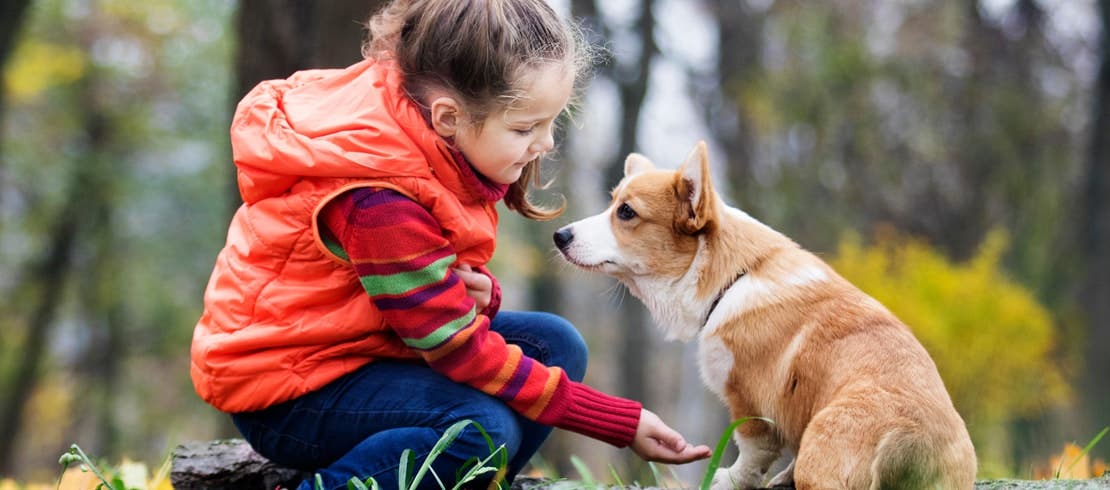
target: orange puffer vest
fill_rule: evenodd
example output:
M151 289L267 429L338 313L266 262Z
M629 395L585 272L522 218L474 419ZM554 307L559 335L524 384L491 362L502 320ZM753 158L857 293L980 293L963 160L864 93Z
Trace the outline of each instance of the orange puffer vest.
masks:
M368 60L342 70L310 70L258 85L240 102L230 130L243 204L232 219L225 246L218 255L204 298L205 309L195 329L191 350L191 378L200 397L223 412L255 411L309 393L377 358L418 358L387 326L361 285L353 268L325 249L317 225L317 214L330 199L353 187L374 186L394 189L422 204L436 218L455 249L458 262L474 266L487 264L494 251L497 222L496 205L465 185L457 162L441 137L428 127L416 106L400 90L400 73L392 63Z

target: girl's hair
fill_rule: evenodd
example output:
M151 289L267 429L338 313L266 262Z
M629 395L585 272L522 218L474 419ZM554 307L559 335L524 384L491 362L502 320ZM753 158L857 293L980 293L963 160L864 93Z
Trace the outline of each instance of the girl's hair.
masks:
M577 81L591 63L591 50L573 25L566 22L543 0L394 0L368 20L369 39L363 47L363 55L369 58L395 59L403 75L403 88L416 103L425 104L429 94L445 90L455 96L472 124L480 125L489 115L508 108L520 98L523 89L519 86L522 78L529 70L551 63L562 63L571 71ZM538 206L528 199L529 186L546 187L541 180L540 157L527 164L520 179L511 185L504 199L507 207L530 219L544 220L556 217L564 210L565 202L555 210Z

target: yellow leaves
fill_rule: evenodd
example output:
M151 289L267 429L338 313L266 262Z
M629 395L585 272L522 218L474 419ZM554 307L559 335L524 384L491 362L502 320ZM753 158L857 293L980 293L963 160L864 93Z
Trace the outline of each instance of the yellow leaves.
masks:
M1035 417L1051 407L1062 405L1070 394L1063 375L1053 358L1056 341L1056 327L1048 310L1024 287L1006 275L1000 262L1008 239L1002 231L992 231L987 237L976 255L966 263L954 263L924 243L890 233L880 234L877 246L863 247L858 237L850 236L843 239L833 266L849 280L884 304L909 325L934 359L956 406L965 419L978 448L985 441L1004 437L1006 423L1025 417Z
M28 40L19 45L3 74L4 88L15 103L30 101L51 88L68 84L80 79L86 71L86 59L83 52L77 47L60 45L32 40Z
M0 482L0 490L54 490L56 486L45 484L20 484L11 479L2 479Z
M1051 479L1080 479L1099 478L1107 472L1107 463L1100 459L1090 460L1089 454L1083 452L1082 448L1073 443L1067 443L1060 454L1054 455L1050 458L1047 464L1038 466L1034 470L1034 479L1042 480Z
M125 459L114 467L104 467L97 465L91 469L84 463L90 462L79 448L75 446L60 458L59 462L65 468L56 484L34 483L20 483L10 479L0 479L0 490L99 490L103 488L114 488L118 490L174 490L169 477L171 459L167 458L152 478L149 474L148 467L143 463ZM108 487L105 481L99 478L97 471L113 486Z
M96 490L98 485L102 483L93 472L80 470L80 465L75 465L65 470L62 475L59 487L60 490Z

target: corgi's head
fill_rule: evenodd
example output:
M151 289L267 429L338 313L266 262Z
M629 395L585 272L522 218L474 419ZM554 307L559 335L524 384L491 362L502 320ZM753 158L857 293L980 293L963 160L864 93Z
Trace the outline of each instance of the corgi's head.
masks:
M599 271L624 280L645 276L679 277L686 273L697 252L699 235L709 227L714 226L717 198L710 181L708 157L705 142L700 142L678 170L659 170L643 155L632 153L625 160L624 177L613 191L610 206L602 213L576 222L559 229L554 235L555 244L569 262L585 269Z
M703 310L702 305L710 301L700 263L705 260L706 239L720 224L721 213L728 209L719 199L712 185L706 144L700 141L677 171L657 169L646 157L633 153L626 158L623 178L613 191L610 205L603 213L564 226L554 234L555 244L567 260L580 268L604 273L620 280L643 302L672 337L687 337L676 332L680 325L695 322Z

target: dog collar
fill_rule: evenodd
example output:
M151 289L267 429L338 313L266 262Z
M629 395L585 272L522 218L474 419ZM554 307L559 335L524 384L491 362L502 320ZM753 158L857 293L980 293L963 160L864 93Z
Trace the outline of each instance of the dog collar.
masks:
M709 319L723 297L730 288L739 280L747 274L747 271L741 270L735 277L720 290L714 299L702 322L702 329L708 324Z

